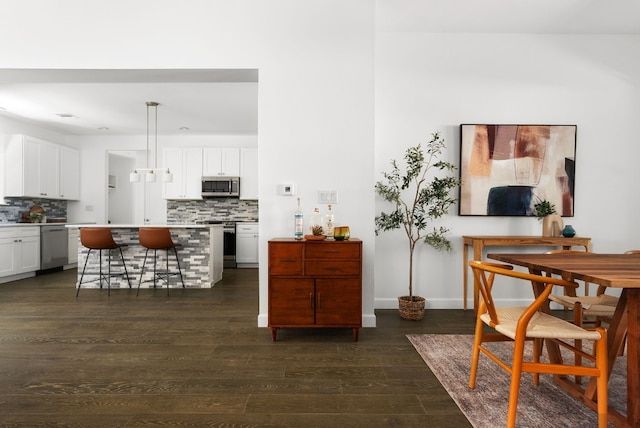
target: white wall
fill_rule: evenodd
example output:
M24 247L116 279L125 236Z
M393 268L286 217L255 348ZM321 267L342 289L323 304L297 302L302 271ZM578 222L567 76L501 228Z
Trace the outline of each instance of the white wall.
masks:
M373 306L373 276L374 238L372 224L374 201L372 184L374 159L373 107L374 3L366 0L327 0L320 2L289 0L246 0L242 1L194 0L179 3L169 0L110 1L36 0L25 2L11 0L3 4L3 10L10 10L12 18L0 27L0 39L12 42L0 44L0 67L9 68L255 68L259 70L259 168L260 190L260 296L259 325L267 326L267 240L272 237L291 235L295 198L277 196L277 183L296 182L306 211L312 210L318 189L337 189L340 203L336 206L337 221L352 226L352 235L362 238L365 243L363 308L365 325L374 325ZM89 216L85 205L92 205L97 214L100 203L104 207L104 195L83 192L83 201L74 208L77 216ZM82 152L82 162L104 169L104 149ZM89 176L83 171L83 180Z
M391 157L400 157L407 146L423 140L433 131L441 130L449 145L448 160L458 163L458 124L465 122L527 123L574 123L578 125L576 216L570 220L580 235L591 235L595 251L617 251L640 246L634 214L640 209L633 185L638 179L635 124L639 116L640 74L638 36L571 36L403 33L374 31L375 2L364 0L327 0L320 2L292 0L194 0L178 3L168 0L111 1L35 0L28 2L9 0L2 5L13 16L0 27L0 39L12 42L0 44L0 68L255 68L259 70L260 277L259 326L267 325L267 241L270 237L291 235L295 198L278 196L276 190L279 183L296 183L306 213L314 207L317 189L338 189L339 201L335 208L337 222L351 226L353 236L363 238L365 251L363 309L365 325L374 325L374 264L375 268L375 307L396 307L395 297L406 292L406 244L400 232L374 237L373 217L381 208L373 192L373 184ZM428 307L462 307L461 234L539 234L541 227L533 218L457 217L454 212L445 223L453 228L454 253L444 255L425 247L418 252L417 292L429 298ZM83 201L69 206L80 221L104 212L105 194L93 190L98 184L86 168L104 168L106 149L144 149L144 137L116 141L93 138L83 155ZM84 138L70 138L69 144L87 146Z
M640 50L640 36L595 36L450 34L402 33L377 33L376 41L376 179L380 178L380 171L389 170L390 158L401 159L405 148L426 140L433 131L441 131L448 144L447 160L459 164L459 124L464 123L496 123L577 124L575 216L563 220L574 227L580 236L591 236L595 252L617 252L640 247L640 236L636 215L640 208L636 187L640 173L637 166L640 150L637 140L637 119L640 115L640 57L628 54ZM458 217L456 205L443 223L452 229L453 252L442 254L424 245L417 255L414 282L417 286L417 293L428 298L427 306L433 308L462 308L462 235L541 235L541 224L534 218L498 217ZM396 296L407 293L408 262L407 240L403 232L381 234L376 241L376 307L396 307ZM501 298L509 301L530 296L530 289L504 293ZM376 213L388 207L379 197L376 201ZM528 251L545 251L539 247Z

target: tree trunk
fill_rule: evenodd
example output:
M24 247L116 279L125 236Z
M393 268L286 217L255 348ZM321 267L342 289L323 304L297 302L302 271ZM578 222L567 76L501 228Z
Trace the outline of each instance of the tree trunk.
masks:
M409 297L413 298L413 259L415 244L416 243L411 240L410 241L410 248L409 252L410 252L409 274Z

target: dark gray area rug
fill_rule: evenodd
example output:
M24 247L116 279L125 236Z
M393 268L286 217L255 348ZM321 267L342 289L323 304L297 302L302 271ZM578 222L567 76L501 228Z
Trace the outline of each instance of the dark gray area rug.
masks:
M490 428L506 425L510 377L508 373L484 355L480 355L480 361L475 389L470 389L468 385L473 341L473 335L412 334L407 336L417 351L474 427L479 428ZM538 386L533 385L532 374L525 373L522 377L517 420L517 427L597 427L597 414L583 405L553 383L551 375L542 375ZM626 404L626 357L619 357L609 382L609 405L618 410L624 411ZM510 361L512 344L508 343L488 343L488 348ZM528 344L527 352L531 354L531 344Z

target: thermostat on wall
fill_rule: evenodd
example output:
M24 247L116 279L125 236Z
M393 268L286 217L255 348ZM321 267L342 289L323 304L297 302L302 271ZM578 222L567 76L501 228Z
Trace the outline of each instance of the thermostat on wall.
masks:
M279 194L285 196L294 196L295 194L295 185L293 184L280 184L279 187Z

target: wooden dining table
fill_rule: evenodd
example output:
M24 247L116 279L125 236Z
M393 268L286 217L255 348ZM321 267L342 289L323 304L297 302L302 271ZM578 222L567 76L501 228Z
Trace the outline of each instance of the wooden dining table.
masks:
M622 290L611 325L608 329L608 342L609 372L610 374L618 356L618 351L626 336L627 370L627 402L626 415L614 409L609 409L610 420L617 426L632 427L640 427L640 254L600 254L596 253L580 254L513 254L491 253L486 256L491 259L527 268L531 272L536 274L547 273L555 274L569 280L580 280ZM595 408L596 390L596 382L593 378L585 388L557 375L553 380L591 408ZM549 351L550 359L561 361L559 350L550 347ZM537 292L535 283L533 292Z

